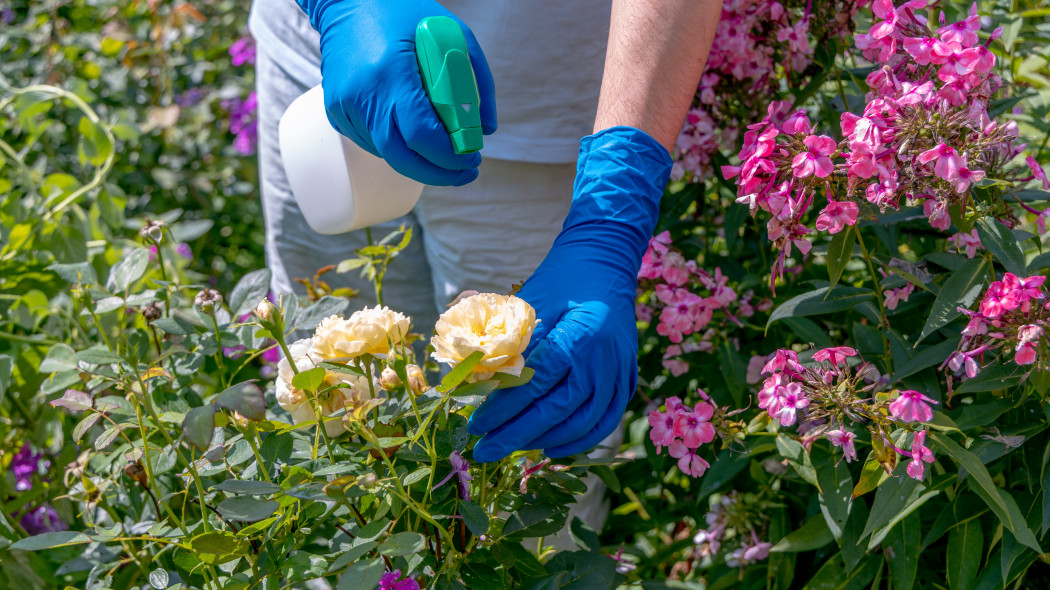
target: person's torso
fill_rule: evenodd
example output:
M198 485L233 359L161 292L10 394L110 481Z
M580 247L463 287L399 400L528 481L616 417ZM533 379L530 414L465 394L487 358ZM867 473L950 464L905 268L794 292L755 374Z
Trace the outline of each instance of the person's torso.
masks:
M485 155L510 160L557 163L575 161L579 138L591 133L598 101L608 35L611 0L442 0L442 5L462 19L471 28L484 51L495 81L499 131L486 139ZM304 80L316 79L320 61L318 38L293 0L253 0L251 29L259 44L274 44L290 54L288 62L292 68L312 68L311 72L302 72Z

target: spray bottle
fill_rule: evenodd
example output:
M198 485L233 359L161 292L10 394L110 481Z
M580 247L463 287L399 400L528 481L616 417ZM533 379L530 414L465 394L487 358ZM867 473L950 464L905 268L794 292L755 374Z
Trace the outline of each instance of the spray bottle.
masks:
M337 132L331 125L326 114L322 87L318 85L298 98L288 108L279 123L279 143L287 177L294 196L310 227L319 234L338 234L388 221L407 214L420 198L424 185L398 173L383 160L374 156ZM424 88L439 117L448 131L455 153L464 154L479 151L483 145L477 85L463 33L456 21L447 17L428 17L421 21L416 30L416 53Z

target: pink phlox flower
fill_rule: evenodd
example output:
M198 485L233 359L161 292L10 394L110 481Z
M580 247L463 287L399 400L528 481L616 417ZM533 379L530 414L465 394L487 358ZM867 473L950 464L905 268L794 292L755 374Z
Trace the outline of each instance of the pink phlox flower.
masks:
M651 411L648 417L648 421L650 426L650 438L655 446L658 454L663 447L669 447L676 439L674 428L676 417L674 411L669 407L667 412Z
M771 417L775 417L777 413L781 408L781 402L783 395L786 391L786 386L790 383L790 379L785 374L779 373L766 379L757 395L759 408L764 409L768 412Z
M965 105L969 98L969 90L964 80L958 79L945 83L936 94L936 98L945 102L955 107L960 107Z
M678 252L671 251L662 258L662 262L661 276L666 283L672 286L684 286L688 281L690 277L690 271L683 256Z
M679 358L682 353L682 347L678 345L669 345L662 359L662 366L670 372L673 376L677 377L687 373L690 367L689 363Z
M924 476L925 463L932 463L935 459L932 451L925 447L925 441L926 433L924 431L914 433L912 448L910 452L903 455L912 459L907 468L908 475L918 480L922 480Z
M921 38L915 38L905 37L903 40L903 46L906 52L910 54L918 65L939 64L944 63L944 59L953 53L952 48L939 39L927 37Z
M917 391L911 390L900 391L899 395L889 406L890 414L900 420L906 422L926 422L932 419L933 415L930 405L939 403Z
M815 226L818 231L826 231L831 234L835 234L841 231L847 226L856 225L859 209L856 203L849 201L830 201L828 205L822 210L816 221Z
M898 104L904 106L912 106L926 103L934 93L934 87L933 83L929 81L921 84L916 84L909 82L902 82L902 94L897 100Z
M812 126L805 109L798 109L786 119L781 128L785 133L792 134L799 134L810 135L812 132Z
M844 457L848 463L858 458L854 442L856 435L849 431L838 429L827 432L826 436L833 446L842 448Z
M707 461L694 452L690 451L678 457L678 466L680 471L695 478L702 477L710 465Z
M985 47L978 46L966 49L959 53L959 63L966 71L981 74L985 74L989 72L994 68L996 61L995 55Z
M954 372L958 372L963 369L967 377L972 379L979 373L980 367L973 357L976 355L955 351L949 357L947 363L948 367Z
M1033 324L1029 324L1021 327L1018 331L1018 343L1015 349L1015 362L1019 365L1025 365L1034 363L1037 357L1037 346L1044 333L1043 327Z
M677 413L674 429L676 436L680 437L688 448L693 449L697 448L702 444L711 442L715 435L715 428L709 421L714 413L714 408L711 404L704 402L698 402L691 412Z
M791 383L786 386L783 394L781 398L781 407L776 413L776 419L778 419L781 425L786 427L794 425L798 419L798 411L808 406L811 402L805 395L799 383Z
M996 319L1005 312L1017 308L1019 305L1008 292L1002 281L994 281L987 290L979 308L980 313L988 319Z
M726 307L738 298L736 291L728 286L728 277L723 275L720 267L716 267L714 274L701 277L701 281L711 292L711 296L708 300L708 306L714 308Z
M945 202L931 198L925 201L923 205L924 213L928 218L930 224L933 228L945 231L950 228L952 221Z
M254 40L250 34L237 40L229 47L228 52L231 58L232 65L239 66L246 64L250 65L254 65L256 61L256 46Z
M915 289L914 285L908 282L905 286L893 289L884 290L884 304L887 309L894 311L901 302L906 302Z
M955 181L951 183L958 193L964 193L969 189L971 185L985 177L985 172L980 170L973 171L966 167L963 167L958 170L957 176Z
M758 384L762 379L763 368L770 359L771 355L754 355L749 360L747 367L745 381L749 384Z
M814 361L819 362L829 361L833 366L838 366L845 362L848 357L853 357L857 355L857 351L850 347L841 346L827 348L817 351L812 357Z
M969 16L964 20L939 28L937 31L941 39L947 43L956 43L964 48L969 48L977 44L979 40L977 33L980 29L980 18L977 12L977 7L975 2L971 8Z
M917 156L917 161L924 164L935 161L934 172L936 176L950 182L955 181L959 175L959 169L965 167L965 162L959 155L955 148L942 143L937 146L921 153Z
M881 181L868 186L865 191L865 198L870 202L878 206L884 210L888 208L897 208L896 198L899 187L896 171L892 171L888 178L882 177L880 174Z
M385 573L382 575L379 586L376 590L419 590L419 586L417 582L410 577L400 581L401 575L401 570L393 570L395 571Z
M857 141L850 142L850 153L848 154L847 169L849 174L861 178L870 178L876 174L876 155L871 146L865 142Z
M792 162L795 177L804 178L815 175L820 178L824 178L830 175L835 168L830 156L836 152L836 143L832 137L811 135L802 140L808 151L796 155Z
M1027 165L1031 170L1033 174L1033 177L1041 182L1044 190L1050 190L1050 182L1044 169L1034 157L1030 155L1026 157L1025 161ZM1045 233L1045 226L1044 228L1040 233Z
M768 374L786 372L795 374L799 374L803 372L803 367L798 361L798 356L794 351L786 349L778 349L775 353L772 358L763 368L763 373Z
M884 20L873 25L868 34L874 39L881 39L894 36L896 32L896 27L899 16L896 8L891 0L875 0L872 4L872 10L876 18Z
M652 306L640 302L635 305L636 317L639 321L647 323L651 322L652 317L654 310Z
M979 249L983 248L982 244L976 229L972 229L970 233L957 233L949 238L949 240L959 252L965 251L967 258L973 259Z

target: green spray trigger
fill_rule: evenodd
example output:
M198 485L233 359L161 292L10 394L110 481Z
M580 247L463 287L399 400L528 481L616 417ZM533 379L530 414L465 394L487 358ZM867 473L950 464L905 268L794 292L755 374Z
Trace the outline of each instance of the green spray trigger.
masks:
M465 154L480 151L484 145L481 124L477 83L471 64L464 34L456 21L448 17L427 17L418 24L416 35L416 53L425 89L438 115L449 133L456 154Z

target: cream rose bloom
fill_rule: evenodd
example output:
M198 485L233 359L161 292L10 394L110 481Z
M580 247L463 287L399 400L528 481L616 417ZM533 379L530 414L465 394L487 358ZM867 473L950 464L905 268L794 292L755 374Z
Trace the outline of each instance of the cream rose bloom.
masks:
M470 381L479 381L488 379L498 372L518 376L524 366L523 352L528 345L537 322L534 309L526 302L518 297L486 293L480 293L461 299L441 315L436 325L436 334L430 341L435 350L432 356L435 360L455 366L476 351L484 352L482 360L473 370Z
M372 398L367 378L355 375L327 371L322 389L342 383L351 386L338 389L322 394L319 403L322 413L329 416L344 408L348 404L355 404ZM292 386L292 380L295 375L288 358L282 358L278 364L278 378L276 382L276 398L280 406L290 413L294 424L316 420L313 406L305 392ZM289 346L289 350L295 362L297 369L301 372L315 368L322 360L312 355L313 339L309 338L297 341ZM325 428L328 435L332 437L338 436L347 430L342 420L325 421Z
M315 331L312 354L316 357L328 362L344 362L366 354L382 357L388 353L391 345L396 345L408 334L410 326L410 318L389 308L376 306L375 308L365 308L354 313L347 319L334 315L324 319Z

